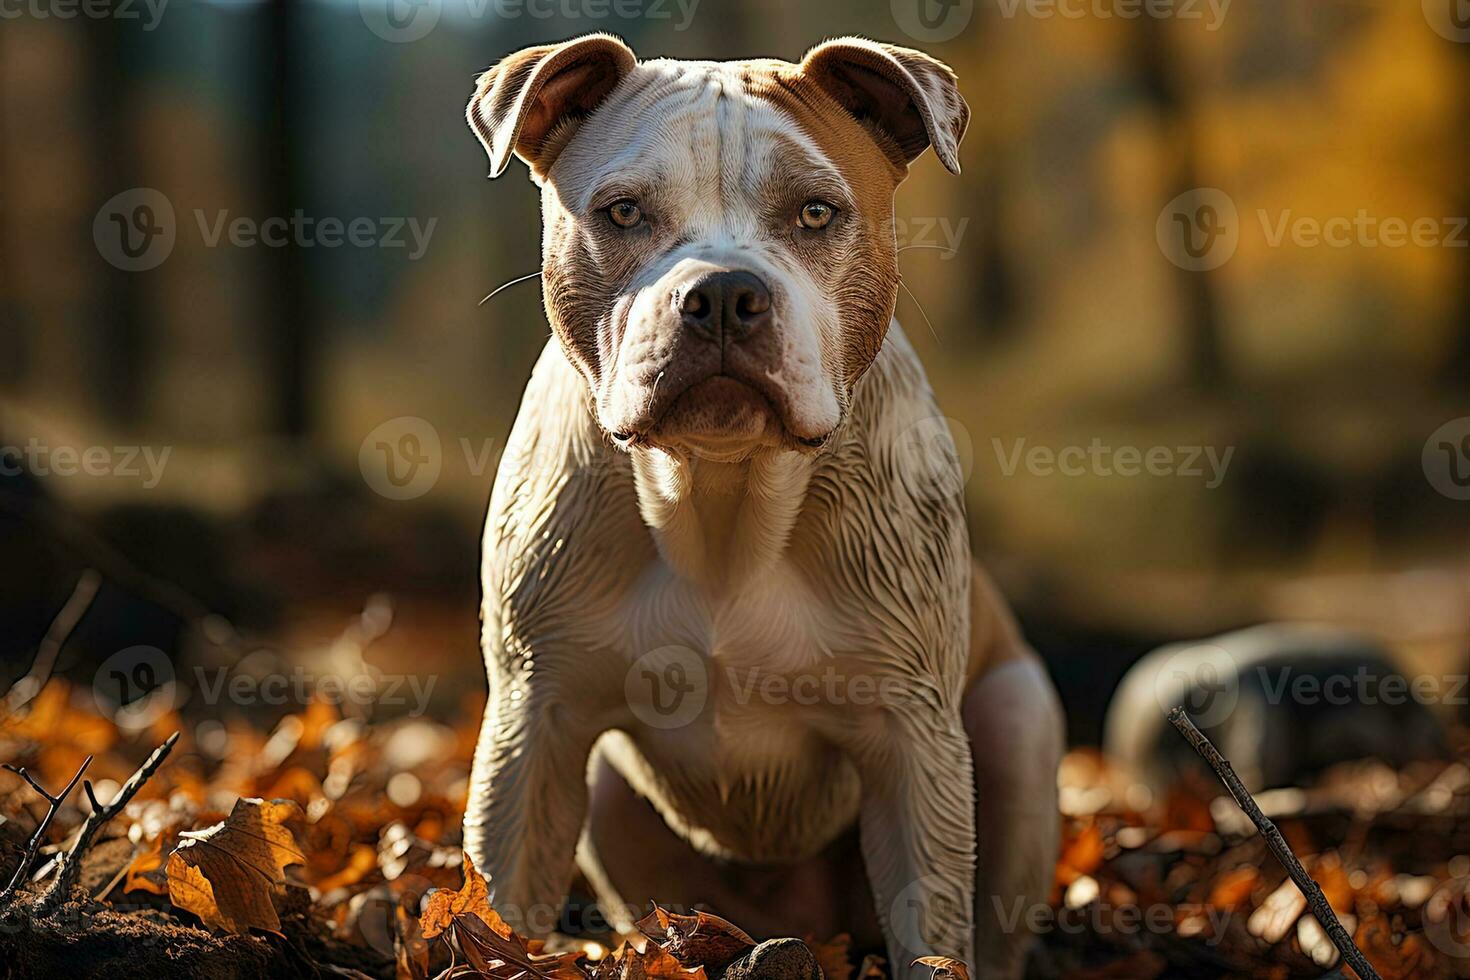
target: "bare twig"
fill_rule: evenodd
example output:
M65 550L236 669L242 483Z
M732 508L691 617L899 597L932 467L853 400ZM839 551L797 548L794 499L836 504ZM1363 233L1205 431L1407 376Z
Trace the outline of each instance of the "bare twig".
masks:
M1342 955L1344 961L1364 980L1382 980L1343 927L1319 886L1306 871L1274 823L1265 815L1235 773L1232 766L1201 731L1189 720L1182 707L1176 707L1168 713L1168 720L1212 768L1240 807L1256 826L1273 855L1282 866L1305 897L1314 916Z
M54 618L44 637L28 672L10 688L5 697L4 708L7 713L14 713L31 701L44 687L66 642L90 607L102 583L102 578L95 570L88 568L81 574L71 595Z
M35 904L34 913L41 917L52 912L70 895L79 872L81 859L96 833L113 817L123 809L137 791L161 765L179 738L179 733L175 732L150 755L119 790L111 802L105 806L99 805L90 781L84 782L84 788L92 806L92 811L84 822L72 847L61 856L56 876L47 890Z
M28 843L22 859L5 888L0 893L0 903L7 902L26 878L38 855L49 825L92 761L94 756L88 755L70 781L60 793L54 796L45 790L33 776L23 768L18 768L6 763L4 768L14 772L31 785L34 790L49 802L48 810Z

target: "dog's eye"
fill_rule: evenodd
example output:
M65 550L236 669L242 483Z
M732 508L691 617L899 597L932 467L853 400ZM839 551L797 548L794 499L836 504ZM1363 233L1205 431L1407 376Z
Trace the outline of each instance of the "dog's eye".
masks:
M798 222L801 227L812 230L819 230L827 226L835 215L836 209L828 203L818 200L812 200L803 205L798 218Z
M607 210L609 218L616 226L623 228L631 228L642 222L642 212L636 203L630 199L622 199L612 204Z

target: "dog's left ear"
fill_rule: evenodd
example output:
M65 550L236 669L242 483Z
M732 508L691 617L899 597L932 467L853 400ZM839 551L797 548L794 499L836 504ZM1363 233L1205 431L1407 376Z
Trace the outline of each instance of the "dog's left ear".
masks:
M890 139L893 145L884 147L901 167L908 165L932 144L937 157L950 172L960 174L959 147L969 121L970 109L958 90L956 75L947 65L919 51L856 37L846 37L825 42L808 51L800 65L802 73L817 83L859 120L869 122Z
M510 55L481 75L467 108L467 120L489 155L492 178L504 172L513 152L523 158L536 176L545 176L559 147L547 146L546 138L562 121L591 113L637 64L635 54L619 39L609 34L593 34L557 44L526 48Z

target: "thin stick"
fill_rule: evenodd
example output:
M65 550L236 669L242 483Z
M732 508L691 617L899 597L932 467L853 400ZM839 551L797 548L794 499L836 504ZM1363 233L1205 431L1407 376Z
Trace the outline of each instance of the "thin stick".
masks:
M1305 870L1276 826L1260 809L1255 800L1236 775L1231 765L1201 731L1189 720L1182 707L1176 707L1168 713L1168 720L1210 766L1225 785L1236 802L1256 826L1273 855L1284 868L1307 900L1313 914L1348 964L1362 980L1382 980L1343 927L1319 886Z
M93 760L89 754L60 794L54 796L47 792L32 775L23 768L17 768L7 763L4 768L16 773L28 783L49 803L48 810L29 842L21 861L4 890L0 892L0 904L8 901L28 874L36 859L50 823Z
M105 806L99 805L90 781L83 782L84 788L93 808L83 825L72 847L62 855L56 876L48 889L35 904L33 912L38 916L49 915L70 895L80 869L81 859L96 833L113 817L122 810L142 785L161 765L179 738L179 732L175 732L149 756L143 764L123 785L110 803Z
M31 701L44 687L50 678L56 662L65 644L91 605L102 583L102 577L93 569L86 569L78 579L71 595L53 620L40 645L28 673L14 684L6 695L4 707L7 712L14 713Z

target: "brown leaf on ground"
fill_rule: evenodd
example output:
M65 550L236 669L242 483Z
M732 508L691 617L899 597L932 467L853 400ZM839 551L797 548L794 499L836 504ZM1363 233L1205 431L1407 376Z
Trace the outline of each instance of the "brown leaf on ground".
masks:
M652 912L636 923L636 928L685 967L702 966L715 970L731 962L756 944L752 937L728 921L710 913L699 911L693 916L669 912L655 905Z
M853 966L849 955L851 943L850 935L842 933L822 943L812 936L806 937L805 942L816 958L825 980L852 980Z
M508 936L512 930L489 905L488 885L466 852L463 856L464 885L457 891L448 888L435 890L429 897L420 918L420 925L425 939L432 939L450 928L456 916L469 914L477 916L500 936Z
M686 968L669 953L651 941L641 953L628 942L598 963L592 974L592 980L708 980L704 967Z
M961 961L949 957L939 956L926 956L915 959L912 965L923 965L931 968L933 980L971 980L968 966Z
M167 894L167 879L163 871L164 859L162 852L162 838L158 837L137 853L126 869L122 891L141 891L160 895Z
M538 954L532 952L527 942L510 930L502 934L475 914L465 913L453 917L454 935L467 960L481 975L496 980L586 980L586 973L579 966L580 953Z
M285 885L284 867L307 861L284 822L300 816L300 809L295 802L241 798L224 821L205 830L181 834L181 842L168 859L166 870L170 902L196 915L210 927L240 934L254 928L280 933L280 922L272 898Z
M429 966L428 944L423 935L418 919L400 905L395 908L395 926L394 939L396 980L426 980Z

